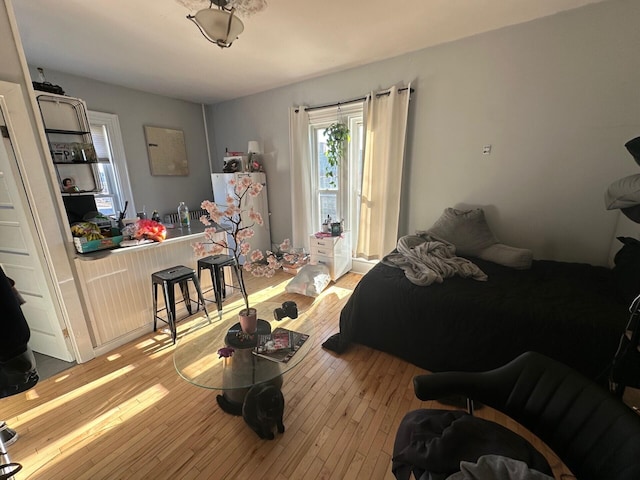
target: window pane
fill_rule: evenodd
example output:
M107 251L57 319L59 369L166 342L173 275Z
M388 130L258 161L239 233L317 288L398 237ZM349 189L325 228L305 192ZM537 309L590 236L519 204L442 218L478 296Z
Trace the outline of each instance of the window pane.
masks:
M91 125L91 134L94 145L98 158L109 160L111 157L109 150L108 141L108 137L106 129L103 125Z
M106 215L116 215L123 203L119 197L119 189L117 184L117 180L112 162L112 158L109 146L109 139L107 130L105 126L93 124L91 128L92 139L100 162L96 165L101 185L101 193L96 195L96 204L99 211Z
M101 182L102 188L102 193L107 194L115 194L116 192L114 182L115 178L113 173L113 169L111 164L106 164L100 163L98 165L99 177Z
M114 205L114 201L113 197L100 197L96 196L95 200L98 211L104 215L116 215L116 210Z
M338 198L336 193L322 193L319 195L320 205L320 217L323 223L327 217L330 217L332 221L338 221Z
M338 170L337 166L330 166L325 153L326 149L326 137L324 134L324 128L316 129L318 152L317 150L318 166L318 184L320 190L329 190L333 189L337 190L339 186Z

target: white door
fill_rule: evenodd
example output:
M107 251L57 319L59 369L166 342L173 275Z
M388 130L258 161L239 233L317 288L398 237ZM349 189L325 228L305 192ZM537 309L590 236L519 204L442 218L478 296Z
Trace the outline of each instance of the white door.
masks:
M2 140L0 144L0 264L8 277L14 280L18 289L26 301L22 308L31 331L30 347L37 352L67 361L75 360L72 348L64 327L59 319L47 282L47 267L41 259L44 257L22 181L22 177L10 136L11 132L10 121L4 97L0 95L0 129Z

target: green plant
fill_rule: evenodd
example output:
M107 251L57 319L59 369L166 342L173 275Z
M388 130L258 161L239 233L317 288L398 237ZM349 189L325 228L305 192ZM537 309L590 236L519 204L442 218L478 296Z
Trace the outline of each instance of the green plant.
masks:
M338 166L345 153L346 145L350 140L350 131L346 124L339 122L337 122L332 124L323 131L326 138L326 149L325 154L328 162L328 166L325 172L325 176L328 178L331 185L335 187L334 174L334 168Z

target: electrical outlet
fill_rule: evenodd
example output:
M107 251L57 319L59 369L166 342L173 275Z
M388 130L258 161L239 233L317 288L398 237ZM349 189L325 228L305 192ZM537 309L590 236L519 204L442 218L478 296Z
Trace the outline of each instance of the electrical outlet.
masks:
M484 145L483 148L483 152L481 152L485 155L489 155L491 152L492 145Z

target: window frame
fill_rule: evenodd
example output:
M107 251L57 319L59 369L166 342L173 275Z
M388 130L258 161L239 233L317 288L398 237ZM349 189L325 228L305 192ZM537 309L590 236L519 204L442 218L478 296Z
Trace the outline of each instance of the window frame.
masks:
M128 202L127 212L137 212L135 205L129 177L125 151L118 116L114 114L89 110L87 113L90 126L102 126L106 129L109 150L111 155L110 161L113 169L113 173L118 196L121 202ZM121 211L124 207L124 204L114 206ZM102 195L98 191L94 196L98 197Z
M357 238L358 216L361 190L362 153L364 130L364 101L351 104L320 109L309 112L309 136L311 156L311 188L313 193L312 208L312 217L314 225L321 225L323 220L320 216L320 196L322 192L333 192L333 189L321 189L319 183L319 160L317 156L318 148L318 131L322 131L337 121L342 121L348 124L351 138L347 150L347 157L338 166L338 186L337 193L338 197L337 206L342 218L333 220L345 220L344 229L351 232L352 243Z

